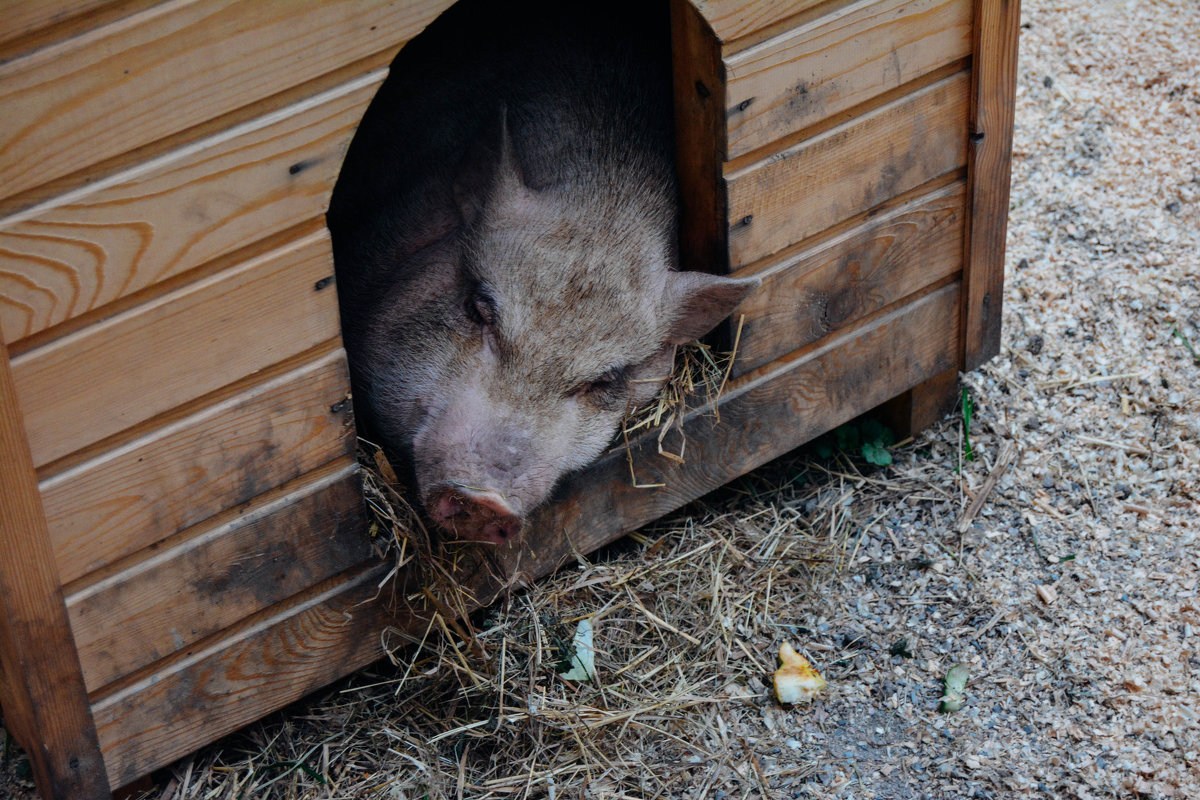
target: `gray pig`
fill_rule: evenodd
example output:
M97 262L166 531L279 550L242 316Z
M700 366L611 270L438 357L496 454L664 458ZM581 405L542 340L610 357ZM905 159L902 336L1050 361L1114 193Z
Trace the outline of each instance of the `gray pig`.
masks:
M357 131L327 214L334 244L343 326L360 420L390 449L405 454L424 510L439 527L461 538L500 544L511 540L564 474L589 464L607 448L627 410L651 400L671 372L674 347L704 335L729 313L758 282L678 270L669 33L666 2L564 3L461 0L402 51Z

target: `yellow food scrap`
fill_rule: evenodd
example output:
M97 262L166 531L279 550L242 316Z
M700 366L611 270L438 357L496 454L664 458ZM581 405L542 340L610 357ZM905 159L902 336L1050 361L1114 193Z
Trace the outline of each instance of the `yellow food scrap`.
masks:
M785 642L780 647L778 658L780 666L774 674L774 684L777 697L781 703L794 704L811 701L826 685L826 681L808 661L805 657L796 652L789 643Z

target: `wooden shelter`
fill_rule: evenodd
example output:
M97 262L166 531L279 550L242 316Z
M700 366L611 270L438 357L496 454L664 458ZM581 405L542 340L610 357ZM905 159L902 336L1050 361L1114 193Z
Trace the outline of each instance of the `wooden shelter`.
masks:
M0 697L6 724L30 755L45 798L97 798L380 657L382 627L421 624L397 613L378 584L390 569L372 550L359 486L325 210L346 146L396 51L449 5L451 0L11 0L0 15ZM763 276L763 288L746 302L739 361L715 425L699 411L685 422L689 456L683 465L656 455L653 434L632 443L641 479L662 489L631 487L625 452L611 454L566 482L559 500L536 517L522 552L503 555L532 577L587 552L865 411L884 404L901 427L919 428L953 403L957 371L974 367L998 350L1018 18L1018 0L671 0L686 267Z

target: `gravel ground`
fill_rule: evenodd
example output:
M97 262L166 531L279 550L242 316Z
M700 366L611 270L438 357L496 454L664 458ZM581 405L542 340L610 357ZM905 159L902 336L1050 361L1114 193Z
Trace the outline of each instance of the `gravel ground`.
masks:
M897 449L893 466L877 471L842 457L824 463L810 452L765 468L608 553L539 586L507 608L481 642L527 650L491 707L457 668L452 643L422 661L421 678L402 692L429 702L396 703L394 685L406 668L382 666L164 771L151 798L534 797L803 798L1200 797L1200 563L1200 295L1200 2L1031 2L1023 11L1003 348L999 358L963 379L973 401L972 460L965 460L961 414ZM580 614L596 614L602 689L584 691L539 673L544 625L561 627ZM802 647L830 681L825 693L807 708L781 708L768 694L770 663L784 638ZM970 667L966 706L954 714L937 714L942 677L955 662ZM25 757L7 748L0 757L0 796L30 798ZM492 733L459 730L471 704L509 721ZM959 526L978 495L984 504L960 535Z

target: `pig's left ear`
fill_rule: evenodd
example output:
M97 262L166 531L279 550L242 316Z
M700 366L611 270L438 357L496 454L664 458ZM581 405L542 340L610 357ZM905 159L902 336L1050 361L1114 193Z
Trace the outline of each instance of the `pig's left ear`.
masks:
M684 344L702 336L710 331L753 291L762 284L759 278L747 278L737 279L700 272L685 271L670 273L664 296L664 315L673 320L668 330L669 341L673 344Z
M469 147L461 163L453 185L454 198L464 222L471 225L482 213L487 204L517 212L529 203L533 193L525 185L521 168L518 162L509 130L507 107L501 104L496 117L487 121L480 133Z

